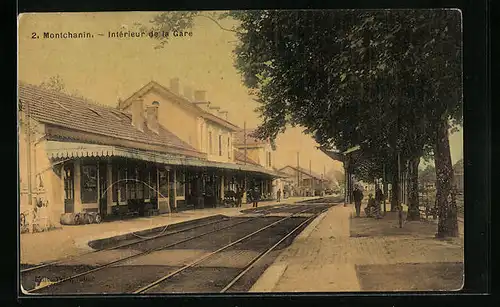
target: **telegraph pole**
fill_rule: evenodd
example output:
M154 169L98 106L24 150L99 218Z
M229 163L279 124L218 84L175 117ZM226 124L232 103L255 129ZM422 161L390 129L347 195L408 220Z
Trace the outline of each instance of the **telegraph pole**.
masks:
M300 176L299 172L300 168L299 157L299 152L297 152L297 189L299 193L300 187Z
M248 164L247 163L247 144L246 125L246 121L244 121L244 165ZM244 175L244 190L243 192L245 196L245 202L246 202L247 184L247 174L245 170Z
M386 212L386 204L387 192L385 186L386 188L386 177L385 162L383 165L383 176L382 181L383 191L384 197L383 202L384 216Z
M400 194L401 188L401 172L400 159L400 155L399 151L397 156L398 168L398 190L397 192L399 193L398 198L398 206L399 212L398 210L399 223L399 227L402 228L402 211L401 192Z
M244 155L245 153L244 162L245 166L247 162L247 145L246 147L247 143L246 130L246 121L244 121Z
M310 183L311 181L311 194L314 195L314 179L312 175L311 163L311 159L309 162L309 174L311 179Z
M326 180L326 168L324 164L322 183L321 186L323 193L325 192L325 188L324 183Z

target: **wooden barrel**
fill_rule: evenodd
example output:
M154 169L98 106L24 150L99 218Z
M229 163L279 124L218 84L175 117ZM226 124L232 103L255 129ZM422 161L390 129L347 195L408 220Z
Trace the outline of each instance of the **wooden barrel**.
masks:
M78 225L85 224L85 219L84 217L85 213L81 212L77 212L79 213L75 213L74 217L74 221L75 225Z
M94 223L94 217L92 213L85 213L85 224L90 224Z
M74 213L63 213L65 214L61 214L60 221L61 224L64 225L75 225L76 223L76 219L75 221L76 214Z
M102 219L101 215L98 213L94 213L94 223L98 223L97 224L101 223Z

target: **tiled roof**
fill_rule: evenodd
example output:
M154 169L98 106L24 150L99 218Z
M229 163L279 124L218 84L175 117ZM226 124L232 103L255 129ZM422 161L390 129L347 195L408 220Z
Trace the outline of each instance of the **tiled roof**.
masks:
M234 150L234 157L237 162L241 162L243 163L246 161L248 164L259 165L261 165L260 164L254 161L247 156L245 161L245 155L245 154L238 150Z
M255 129L247 129L246 132L246 145L249 146L264 145L268 143L267 141L264 141L254 137ZM239 130L234 134L233 143L233 144L238 145L244 145L245 143L245 130Z
M19 82L18 93L21 104L24 109L29 105L31 117L41 122L84 132L143 143L164 146L183 150L197 155L201 154L196 149L184 142L172 133L164 128L160 126L159 134L152 132L145 125L144 132L140 131L131 124L131 116L114 108L99 105L90 103L80 98L73 97L66 94L41 88L24 82Z

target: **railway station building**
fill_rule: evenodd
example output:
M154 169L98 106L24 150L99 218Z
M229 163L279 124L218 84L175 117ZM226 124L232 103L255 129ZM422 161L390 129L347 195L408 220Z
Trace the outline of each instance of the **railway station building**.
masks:
M227 191L234 191L237 185L257 186L263 188L280 176L272 167L264 167L233 146L234 134L242 129L227 120L227 113L205 99L205 91L195 91L193 96L179 93L179 80L173 78L169 89L152 81L125 100L119 102L116 108L91 103L83 99L20 82L18 87L19 109L19 200L21 213L36 206L43 210L51 224L58 224L61 214L79 212L99 212L104 219L137 208L142 213L150 211L165 213L188 208L214 207L220 205Z

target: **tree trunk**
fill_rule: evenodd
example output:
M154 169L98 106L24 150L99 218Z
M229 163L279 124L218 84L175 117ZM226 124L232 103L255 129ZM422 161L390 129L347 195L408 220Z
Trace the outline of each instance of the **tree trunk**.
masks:
M384 215L386 211L386 204L388 197L388 183L386 179L387 178L384 178L383 185L383 190L384 198L383 203Z
M454 174L451 159L448 131L448 124L446 120L443 120L437 124L437 133L435 159L437 192L436 193L436 200L438 208L438 228L437 237L458 237L457 207L456 206L455 194L452 188Z
M414 158L410 159L408 167L409 182L408 189L408 211L407 220L413 221L420 220L419 202L418 191L418 168L420 160L419 156Z
M399 198L400 190L398 174L397 169L397 159L396 157L393 169L391 178L391 183L392 187L391 192L391 206L390 211L393 212L397 211L398 206L399 202Z

